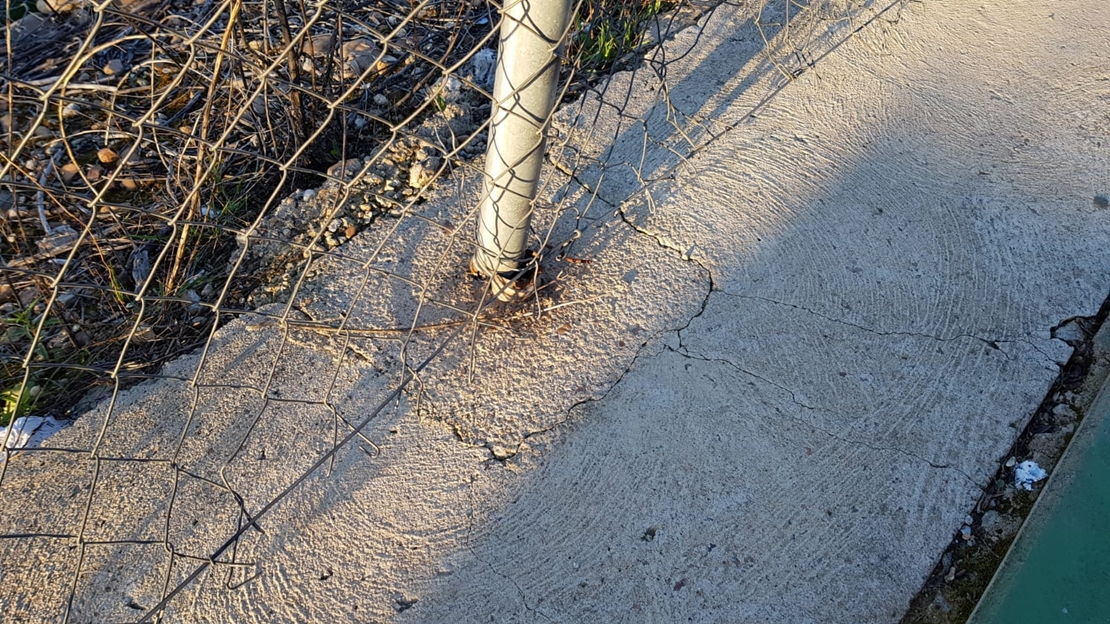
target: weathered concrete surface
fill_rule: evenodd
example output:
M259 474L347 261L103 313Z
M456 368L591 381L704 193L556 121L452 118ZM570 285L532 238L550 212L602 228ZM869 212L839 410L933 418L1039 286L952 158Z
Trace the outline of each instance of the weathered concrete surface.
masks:
M419 393L407 392L340 453L330 472L313 475L246 534L234 556L246 568L212 567L170 603L170 621L737 621L896 622L1069 352L1048 330L1066 317L1093 313L1107 293L1109 216L1090 201L1109 184L1109 7L1100 0L1055 3L989 0L973 5L929 0L888 10L782 90L746 16L722 9L667 44L667 103L650 71L616 77L602 97L564 111L560 128L571 136L560 164L576 181L553 174L549 190L566 210L554 225L556 243L582 229L571 255L593 262L554 265L558 277L541 300L549 312L457 338L420 376ZM250 317L221 330L210 350L167 366L166 379L127 392L57 436L57 446L90 448L103 427L102 457L150 458L147 464L102 460L95 492L86 487L96 466L85 455L25 454L14 459L0 488L0 532L80 532L89 540L167 540L178 553L204 559L242 523L233 490L253 513L291 482L352 423L369 414L401 377L400 361L416 364L452 333L449 328L383 337L322 335ZM315 321L346 319L349 328L399 327L449 320L478 300L476 287L456 281L474 189L465 179L423 215L360 235L339 258L321 264L293 305ZM199 564L155 544L87 545L73 608L74 621L132 621ZM54 619L62 612L81 550L74 539L3 540L0 606L12 621ZM173 510L162 503L177 484Z
M642 358L604 400L581 411L582 424L553 452L497 522L481 525L472 541L474 562L439 583L411 621L442 621L452 613L505 616L500 607L517 597L524 621L758 621L895 622L976 499L980 488L1046 390L1067 350L1050 338L1049 328L1072 315L1093 313L1107 292L1107 215L1091 203L1110 170L1105 46L1110 40L1110 10L1101 3L1068 3L1047 11L1033 3L926 3L882 18L758 110L756 120L742 121L763 94L736 97L736 105L684 100L672 82L672 106L710 129L738 124L680 166L672 154L652 149L660 163L641 158L644 131L635 121L596 130L596 154L608 149L603 137L622 136L591 182L607 175L599 194L616 202L641 190L641 181L674 176L622 205L630 223L711 271L714 288L702 313L657 356ZM654 109L646 134L678 142ZM719 87L726 95L742 91L743 70ZM682 84L715 84L698 66Z

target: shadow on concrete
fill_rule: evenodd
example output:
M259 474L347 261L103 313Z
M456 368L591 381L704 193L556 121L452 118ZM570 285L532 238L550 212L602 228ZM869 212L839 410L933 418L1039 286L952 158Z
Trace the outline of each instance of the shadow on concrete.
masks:
M1046 332L1105 284L1096 249L1064 245L1069 229L1092 220L1066 187L1091 178L1090 157L1077 164L1047 141L1008 161L1001 156L1026 128L1027 110L983 105L987 64L960 69L960 97L934 87L926 70L867 63L869 47L886 45L885 24L825 76L795 83L797 93L779 107L779 68L758 58L762 44L747 15L726 16L724 5L703 32L681 34L635 74L616 76L605 90L564 111L558 129L579 138L553 157L572 177L553 175L549 193L567 208L553 223L552 283L541 298L548 309L493 320L497 326L463 334L348 446L245 533L234 549L172 600L168 620L251 621L616 621L760 618L797 621L888 621L896 618L975 497L996 449L1004 450L1066 353ZM461 266L470 250L456 235L466 230L477 178L468 178L400 230L384 224L351 241L346 258L327 258L294 306L307 322L349 319L348 332L321 333L249 316L229 326L207 352L167 366L167 379L135 389L77 423L61 440L83 449L101 433L113 453L171 469L156 479L138 473L101 493L75 490L62 479L67 455L25 454L7 477L0 532L24 531L27 508L46 509L41 527L106 526L119 515L141 530L133 541L4 540L5 560L27 561L4 587L3 606L20 617L64 609L79 559L89 571L76 581L75 621L135 620L255 515L395 389L406 369L430 356L455 327L377 335L357 332L451 321L450 305L474 304L482 287L459 282L448 267ZM813 24L830 49L856 26ZM921 48L892 35L899 54L921 59ZM375 251L384 240L399 245L389 254ZM699 37L721 43L706 50L694 45ZM904 107L923 119L906 127ZM424 311L426 295L444 303ZM158 504L176 490L169 512Z

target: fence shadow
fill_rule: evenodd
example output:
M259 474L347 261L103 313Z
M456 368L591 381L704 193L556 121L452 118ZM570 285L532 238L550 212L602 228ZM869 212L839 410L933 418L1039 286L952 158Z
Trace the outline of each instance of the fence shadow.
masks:
M482 174L462 164L437 185L418 184L427 201L390 204L389 213L319 253L314 244L351 226L331 217L309 240L292 245L264 215L242 232L244 239L316 256L274 302L213 332L201 351L166 365L158 380L120 391L51 442L51 449L10 455L0 476L2 544L23 566L5 571L3 606L18 618L66 612L72 621L134 621L180 587L164 611L168 620L219 618L242 608L258 619L352 619L384 617L381 605L349 600L356 585L402 614L416 604L387 580L475 551L471 527L496 522L497 506L456 509L460 487L474 500L503 500L502 485L477 474L474 467L532 470L527 449L564 425L571 408L603 398L644 349L658 349L657 339L696 314L708 291L707 272L672 240L647 249L631 244L649 231L655 193L698 152L754 114L792 77L853 30L852 21L828 22L825 14L765 13L757 24L749 7L723 3L694 29L667 35L669 52L654 51L637 70L616 75L557 114L542 209L536 222L546 284L532 304L508 311L490 308L484 283L458 280L469 254ZM344 163L321 192L300 195L293 208L311 204L332 217L356 198L376 165L366 160L348 174ZM415 151L423 140L443 163L464 151L448 118L432 134L408 133ZM274 561L319 561L319 571L273 570ZM408 528L428 514L441 518L429 534ZM366 197L395 199L379 179ZM266 605L274 594L286 597L278 617ZM332 560L304 550L308 544L337 554ZM703 38L723 42L710 50L697 46ZM309 472L322 456L335 452L317 472ZM30 521L27 510L52 510ZM273 515L255 518L278 500ZM88 476L75 487L67 475ZM220 550L237 533L233 548Z

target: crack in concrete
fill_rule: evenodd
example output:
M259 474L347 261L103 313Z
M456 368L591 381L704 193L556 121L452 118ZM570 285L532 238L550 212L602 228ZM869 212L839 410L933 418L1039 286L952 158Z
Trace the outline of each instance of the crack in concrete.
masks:
M631 360L614 382L598 397L588 397L576 402L567 408L562 419L545 428L527 432L522 437L521 443L517 445L514 455L520 451L521 444L531 437L548 433L565 424L569 421L574 410L586 404L600 402L606 399L613 390L619 386L625 377L629 373L644 354L644 348L654 340L663 338L668 334L674 332L681 339L681 332L688 328L692 322L703 314L715 289L712 272L705 265L674 247L667 244L654 234L633 224L627 217L623 205L615 207L622 222L638 234L649 238L665 249L679 252L681 261L693 263L704 271L708 284L706 292L696 313L692 315L679 327L664 330L643 341ZM578 180L572 172L564 171L566 175L588 192L592 192L588 185ZM613 206L598 194L593 195L607 205Z
M842 319L830 316L801 305L753 295L738 294L720 290L721 294L735 298L766 302L774 305L791 308L817 317L830 322L854 328L874 335L887 337L896 336L918 337L941 342L951 342L961 339L968 339L978 341L1009 356L999 345L1010 343L1025 343L1059 367L1058 363L1034 343L1025 338L1016 338L1012 337L991 339L968 333L957 334L946 337L920 332L898 331L884 331L878 330Z
M951 464L943 464L896 446L881 446L872 444L863 440L848 438L838 435L826 429L800 419L795 419L835 439L848 444L859 445L869 449L881 452L895 452L927 464L932 468L952 470L958 473L974 486L981 489L984 487L962 469Z
M664 348L686 358L728 365L742 374L766 383L790 396L792 402L805 410L819 410L824 408L803 402L792 389L726 359L711 358L691 352L685 344L683 333L695 320L703 315L714 292L737 298L760 301L801 311L825 320L879 336L905 336L923 338L940 342L952 342L962 338L978 341L1010 357L999 345L1009 343L1025 343L1058 367L1058 363L1033 342L1023 338L990 339L968 333L945 337L920 332L882 331L823 314L803 306L759 296L737 294L718 289L711 270L701 262L691 256L689 250L680 248L656 233L634 223L627 212L628 201L615 206L620 221L637 234L649 238L662 248L677 253L680 260L694 264L704 271L708 283L708 287L697 312L689 317L681 326L660 333L643 342L628 365L617 378L600 396L583 399L568 407L564 417L549 427L525 433L513 454L518 453L525 439L550 432L568 422L574 410L586 404L603 401L622 381L644 354L644 348L654 339L660 339L673 331L678 339L678 349L665 344ZM791 419L846 444L857 445L879 452L894 452L928 465L932 468L954 470L978 488L982 486L958 466L935 461L896 446L880 446L861 440L844 437L806 420L790 415ZM613 205L561 163L549 158L549 162L584 190L608 206ZM647 190L649 184L645 183L641 191Z
M486 565L491 572L512 584L516 590L526 611L530 613L537 614L549 622L553 622L552 618L542 611L528 604L527 596L520 584L512 577L502 572L489 561L481 557L473 546L473 535L475 527L475 518L477 506L473 497L473 489L471 489L471 508L464 547L478 561Z
M818 410L822 408L801 401L792 389L747 369L727 359L715 359L692 353L686 346L682 335L698 317L703 315L714 292L737 298L762 301L775 305L792 308L831 322L843 325L878 336L905 336L923 338L940 342L951 342L961 339L968 339L978 341L1010 358L1015 357L1002 349L1000 345L1010 343L1024 343L1039 353L1058 368L1060 364L1033 342L1025 338L1012 338L990 339L968 333L962 333L947 337L918 332L890 332L878 330L827 315L799 305L763 297L733 293L717 289L711 269L690 256L689 251L679 248L656 233L634 223L627 212L628 202L616 205L616 213L622 222L638 234L649 238L662 248L678 253L681 260L694 263L705 272L709 286L697 312L688 318L681 327L665 331L657 337L661 338L671 331L675 332L679 342L678 350L666 345L665 348L683 357L728 365L743 374L766 383L790 396L792 402L806 410ZM865 441L844 437L808 421L791 415L793 420L847 444L858 445L879 452L894 452L910 458L936 469L945 469L955 471L976 487L983 486L958 466L935 461L899 447L875 445ZM642 348L651 340L644 343L628 367L601 397L580 401L568 408L564 419L552 427L532 434L545 432L565 423L574 409L587 403L603 400L623 379L642 355ZM592 192L591 188L571 172L563 171L586 191ZM593 193L601 202L612 205L597 193Z
M938 469L948 469L956 471L977 487L983 487L969 475L961 469L950 464L942 464L895 446L881 446L872 444L863 440L844 437L816 424L788 413L787 416L797 423L814 429L832 438L851 445L857 445L881 452L896 452L929 465L930 467ZM744 374L764 382L791 396L792 402L801 407L808 410L821 410L830 411L825 408L809 405L797 399L796 394L787 387L748 370L727 359L719 358L711 358L689 352L684 346L681 351L667 347L673 352L685 358L707 362L725 364Z
M801 407L808 410L815 410L824 409L814 405L810 405L798 399L796 393L788 387L742 367L730 360L722 358L710 358L701 354L691 352L687 347L680 342L680 350L670 349L679 355L687 358L710 362L722 363L732 367L742 374L749 376L764 382L790 395L792 402Z
M617 209L622 221L636 232L652 239L662 248L678 252L683 261L694 263L705 272L709 285L698 311L680 327L663 333L675 332L679 340L679 350L666 346L665 348L683 357L726 364L744 374L764 382L788 394L794 403L807 410L818 410L822 408L808 404L798 399L796 393L787 387L746 369L727 359L714 359L692 354L684 344L682 332L690 327L694 320L703 315L714 292L719 292L730 296L743 297L717 289L710 269L683 250L675 247L654 233L631 222L623 204ZM789 417L799 423L810 427L832 438L848 444L858 445L880 452L895 452L924 463L935 469L947 469L955 471L977 487L981 487L973 478L960 468L949 464L942 464L898 447L887 447L874 445L864 441L846 438L798 417L790 415ZM833 322L842 323L877 335L914 335L948 342L963 337L979 340L1000 351L996 343L1009 341L990 341L973 335L959 336L948 339L925 335L899 332L885 333L829 317L802 307L766 299L770 303L789 306L821 317ZM621 381L640 356L639 351L632 363L603 396L607 396ZM568 419L570 411L587 401L577 403L568 410ZM754 299L764 299L757 297L748 297Z
M1052 365L1048 368L1060 371L1063 367L1064 363L1057 360L1043 350L1035 343L1028 339L1022 338L1014 338L1010 339L1002 339L996 340L999 344L1018 343L1022 343L1027 345L1031 348L1036 351L1048 361Z
M642 342L632 359L613 383L598 396L585 398L574 403L566 409L564 417L550 426L541 429L525 432L522 437L521 443L517 445L514 455L519 452L522 444L530 438L551 432L570 421L571 415L577 408L590 403L597 403L604 400L620 385L627 374L634 368L636 364L645 354L645 349L653 340L661 339L669 333L680 331L686 327L705 310L705 302L698 313L690 318L682 328L664 330Z
M879 336L907 336L924 338L944 342L950 342L963 338L979 341L994 349L1006 353L998 345L1011 342L1024 342L1058 366L1055 361L1035 344L1025 339L1006 339L992 340L971 334L959 334L948 338L917 332L884 332L829 316L805 307L762 297L732 293L717 289L711 270L702 263L691 257L688 251L677 247L657 234L632 222L626 210L627 203L616 206L616 212L622 222L638 234L649 238L662 248L678 253L681 260L695 264L705 272L709 286L697 312L689 317L681 327L663 332L656 338L661 338L673 330L679 341L679 350L666 345L665 348L683 357L725 364L732 367L741 373L766 383L789 395L795 404L807 410L823 409L799 400L796 393L788 387L773 381L726 359L714 359L691 353L684 343L682 333L699 317L703 315L714 292L718 292L733 297L762 301L799 310L834 323L840 324ZM847 444L858 445L879 452L895 452L925 464L935 469L946 469L955 471L976 487L982 486L959 467L929 459L899 447L875 445L862 440L847 438L795 416L790 416L793 420ZM629 365L613 384L600 397L581 400L567 409L566 417L551 427L527 434L525 438L550 431L568 421L573 410L587 403L601 401L621 383L643 353L642 349L650 340L644 343ZM589 186L581 182L571 173L565 172L573 180L589 192ZM604 197L596 196L605 203Z
M675 332L681 345L682 341L682 332L689 328L693 321L703 315L714 292L722 292L717 289L712 271L704 264L690 255L690 249L683 250L664 240L657 234L635 224L629 218L625 209L626 203L617 207L617 212L622 222L635 232L651 239L659 246L664 249L677 252L680 260L694 264L704 272L708 283L708 288L697 312L689 318L682 326L664 333Z
M541 610L528 604L527 596L523 589L515 579L499 570L489 561L482 559L473 548L468 545L468 549L476 559L486 565L494 574L511 583L516 590L526 611L533 614L538 615L548 622L553 622L554 620Z

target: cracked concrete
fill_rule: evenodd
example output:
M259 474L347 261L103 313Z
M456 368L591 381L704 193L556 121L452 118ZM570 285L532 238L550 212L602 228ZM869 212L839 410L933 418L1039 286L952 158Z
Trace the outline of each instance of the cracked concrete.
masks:
M876 446L865 441L850 439L829 430L816 425L812 422L794 415L789 416L799 423L813 428L836 440L849 444L858 444L876 451L895 451L914 459L925 463L934 468L953 468L965 476L970 483L983 487L978 483L971 476L956 468L947 464L941 464L901 448ZM777 383L769 379L742 367L731 360L723 359L714 359L691 353L685 348L677 350L669 348L667 349L689 359L726 364L744 375L757 379L790 395L791 400L797 405L807 410L819 410L823 408L806 404L798 399L796 394L788 387Z
M195 570L201 574L167 603L166 621L497 622L663 621L894 622L901 615L1071 350L1053 331L1065 318L1092 314L1106 295L1108 215L1090 203L1110 167L1105 66L1110 9L1098 0L1056 4L1051 16L1032 0L987 0L977 5L931 1L864 8L849 26L802 14L791 31L815 42L790 82L768 61L749 12L726 5L671 39L636 72L621 74L560 113L557 129L567 141L554 154L543 199L561 210L538 215L552 248L546 268L550 283L533 307L483 312L479 331L462 323L481 299L481 285L460 280L478 187L476 175L461 168L413 218L378 223L317 264L295 300L234 321L216 335L210 348L167 365L162 378L119 394L51 441L85 453L24 453L11 459L0 487L0 533L51 533L57 537L1 541L0 608L11 621L55 621L73 595L71 621L134 621ZM276 505L268 505L354 426L360 434ZM244 536L210 568L204 562L243 526ZM443 348L386 407L406 373Z

